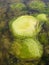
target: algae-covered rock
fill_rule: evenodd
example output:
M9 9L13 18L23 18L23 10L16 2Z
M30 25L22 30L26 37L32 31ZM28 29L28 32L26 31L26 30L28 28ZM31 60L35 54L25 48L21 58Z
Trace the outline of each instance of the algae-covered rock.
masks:
M16 57L22 60L37 60L42 57L43 51L43 47L40 43L39 41L31 39L27 39L23 40L21 42L15 41L13 42L10 49L10 53Z
M15 37L21 37L19 38L28 37L33 37L37 35L41 29L41 25L40 21L35 18L34 16L24 15L25 16L21 16L14 20L10 22L10 26L9 24L10 29Z
M46 4L44 2L40 0L36 1L37 0L34 0L28 3L28 7L33 10L40 12L44 12Z
M45 14L39 14L38 16L37 14L37 19L41 21L47 21L47 15Z

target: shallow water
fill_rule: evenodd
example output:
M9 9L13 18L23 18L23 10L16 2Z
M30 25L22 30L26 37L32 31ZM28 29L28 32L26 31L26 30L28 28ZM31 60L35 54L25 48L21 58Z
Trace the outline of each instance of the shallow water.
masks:
M43 25L44 31L46 35L46 39L47 39L47 41L45 41L45 44L43 44L44 45L44 54L43 54L43 57L40 59L40 61L36 61L36 62L35 61L30 61L28 62L27 60L26 62L22 61L16 58L16 59L14 55L12 55L8 52L9 47L11 46L11 42L14 40L12 35L9 29L9 23L13 18L16 18L22 15L26 15L27 14L27 15L33 15L36 16L37 14L43 13L46 14L49 17L49 4L48 3L49 3L49 0L42 0L42 2L44 2L46 6L44 6L44 9L40 8L39 9L35 9L34 8L32 9L32 7L31 7L28 4L30 4L31 1L33 1L33 0L0 0L0 65L49 65L49 24L48 25ZM15 7L15 5L12 4L17 4L17 3L19 4L20 3L24 4L25 6L24 7L21 7L20 8L19 7L17 8ZM42 33L43 33L43 30L42 30ZM14 7L15 7L15 8ZM49 21L49 20L48 21Z

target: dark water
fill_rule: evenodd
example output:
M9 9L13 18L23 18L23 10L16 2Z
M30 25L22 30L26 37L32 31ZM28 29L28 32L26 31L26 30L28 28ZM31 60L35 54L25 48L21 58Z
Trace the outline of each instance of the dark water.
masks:
M16 57L10 54L9 54L8 50L10 45L10 46L13 39L13 36L11 34L9 29L9 23L14 17L17 17L22 15L28 14L28 15L33 15L36 16L37 14L39 14L39 13L44 13L47 14L49 18L49 5L47 6L47 3L49 2L49 0L42 0L42 2L44 2L46 4L46 7L45 7L46 9L44 11L39 11L43 9L37 10L36 9L31 9L28 7L28 3L30 3L30 1L33 1L33 0L0 0L0 65L49 65L49 44L48 43L49 43L49 34L48 33L49 33L49 25L47 25L47 26L45 25L43 26L44 27L44 31L46 33L46 38L48 42L47 42L47 44L46 43L44 44L44 52L47 52L43 55L43 57L40 59L39 63L37 61L35 62L35 61L34 62L32 61L31 62L28 62L28 61L26 62L20 60L14 57ZM15 3L23 3L25 5L25 8L22 9L22 10L21 9L19 10L19 8L18 9L13 9L13 8L11 8L11 5ZM43 32L43 30L42 31ZM48 10L47 9L48 9ZM18 11L17 10L18 10ZM46 26L46 27L45 27ZM38 64L37 63L38 63Z

